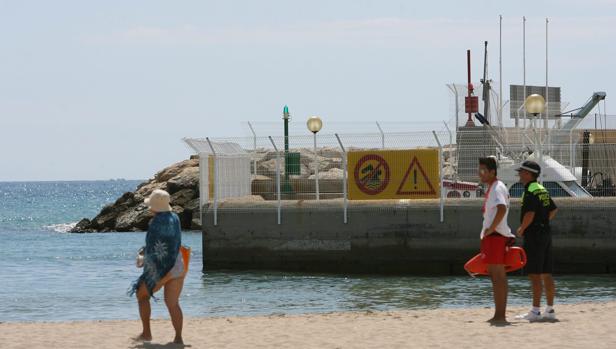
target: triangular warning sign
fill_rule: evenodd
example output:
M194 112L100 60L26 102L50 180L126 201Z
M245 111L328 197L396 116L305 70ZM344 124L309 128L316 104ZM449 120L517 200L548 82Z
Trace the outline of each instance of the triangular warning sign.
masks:
M433 186L416 156L414 156L404 176L396 193L398 195L436 195L436 192Z

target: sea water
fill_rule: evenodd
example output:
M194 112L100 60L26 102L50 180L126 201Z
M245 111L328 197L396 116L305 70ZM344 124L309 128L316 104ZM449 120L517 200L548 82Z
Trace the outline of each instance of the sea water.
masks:
M67 232L74 223L84 217L93 217L104 205L137 186L138 181L97 181L83 182L0 183L0 321L56 321L102 319L138 319L136 300L127 296L126 291L141 272L135 266L135 253L144 243L144 233L110 233L72 234ZM346 311L421 309L447 307L481 307L492 305L490 282L484 278L457 277L369 276L316 274L263 271L202 271L201 236L199 232L183 232L183 243L193 248L193 256L181 299L183 310L187 316L238 316ZM616 300L616 276L557 276L558 303ZM513 276L510 280L510 305L528 305L530 294L528 280ZM168 317L162 299L153 303L153 317Z

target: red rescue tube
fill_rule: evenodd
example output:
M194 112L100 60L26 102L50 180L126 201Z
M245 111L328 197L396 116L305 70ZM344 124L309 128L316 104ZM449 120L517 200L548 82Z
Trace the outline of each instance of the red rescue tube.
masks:
M510 272L518 270L522 268L526 265L526 254L523 248L519 247L510 247L506 253L505 258L505 268L506 272ZM484 263L484 262L480 253L472 258L465 264L464 268L469 274L473 275L488 275L488 265Z

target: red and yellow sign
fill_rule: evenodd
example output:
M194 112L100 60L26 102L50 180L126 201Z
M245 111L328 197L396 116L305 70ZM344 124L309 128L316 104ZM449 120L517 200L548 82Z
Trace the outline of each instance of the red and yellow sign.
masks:
M437 149L419 149L416 150L353 151L348 153L348 167L349 179L348 184L349 199L354 200L389 199L415 199L438 198L440 194L440 177L439 154Z

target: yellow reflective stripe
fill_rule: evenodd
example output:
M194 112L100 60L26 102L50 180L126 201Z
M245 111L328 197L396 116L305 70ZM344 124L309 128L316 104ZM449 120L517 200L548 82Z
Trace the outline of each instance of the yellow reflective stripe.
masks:
M534 192L538 190L546 190L542 185L536 182L534 182L530 184L529 189L530 192Z

